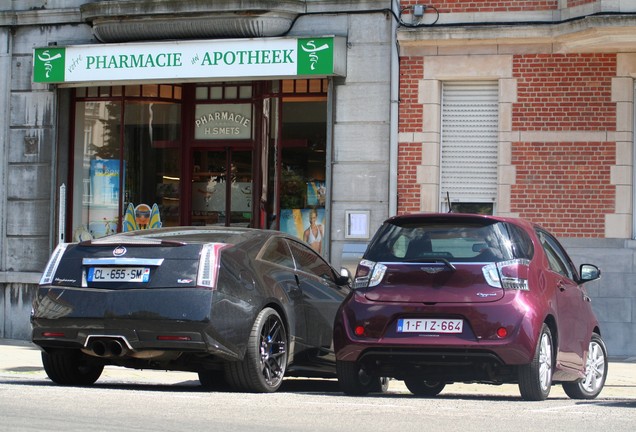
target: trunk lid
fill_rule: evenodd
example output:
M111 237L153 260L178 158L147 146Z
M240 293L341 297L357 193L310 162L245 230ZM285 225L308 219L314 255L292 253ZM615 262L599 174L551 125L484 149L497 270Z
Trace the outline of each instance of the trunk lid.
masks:
M484 264L460 263L454 263L432 260L432 261L408 263L385 263L386 269L382 282L378 285L365 290L365 297L370 300L380 302L421 303L429 304L442 303L472 303L491 302L499 300L504 296L504 289L490 286L487 282L483 272Z
M185 244L176 242L156 241L154 242L132 242L128 244L116 244L84 243L68 245L57 266L52 272L48 267L45 273L50 272L50 285L57 286L92 288L113 290L155 288L196 287L200 253L202 246L198 244Z

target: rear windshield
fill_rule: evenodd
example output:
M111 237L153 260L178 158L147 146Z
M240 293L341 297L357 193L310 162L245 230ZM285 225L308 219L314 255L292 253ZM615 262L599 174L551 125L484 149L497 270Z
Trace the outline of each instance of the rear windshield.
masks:
M510 224L489 220L472 221L452 220L438 221L425 221L409 222L398 225L391 223L385 223L374 237L364 257L372 261L395 262L425 261L432 259L444 259L462 262L494 262L519 258L532 258L533 250L532 243L528 235L522 229Z

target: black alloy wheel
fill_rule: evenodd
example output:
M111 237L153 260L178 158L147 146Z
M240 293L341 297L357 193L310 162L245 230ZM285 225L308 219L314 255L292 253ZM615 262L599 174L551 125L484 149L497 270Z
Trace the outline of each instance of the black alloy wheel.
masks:
M261 393L274 392L281 386L287 367L288 355L287 348L288 344L286 327L279 314L273 308L265 308L259 314L255 321L248 341L246 353L243 361L227 363L226 377L230 385L237 390Z

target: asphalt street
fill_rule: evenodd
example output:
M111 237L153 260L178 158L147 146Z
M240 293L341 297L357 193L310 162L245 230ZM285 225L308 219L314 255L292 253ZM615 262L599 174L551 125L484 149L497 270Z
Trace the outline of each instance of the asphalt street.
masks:
M34 345L26 341L0 339L0 375L28 374L33 377L48 379L43 369L39 349ZM606 383L600 397L607 398L636 398L636 357L630 358L610 358L608 375ZM172 384L190 381L195 385L199 384L196 373L129 369L113 366L109 366L104 369L101 379L107 378L130 383L155 383ZM519 396L519 391L516 385L503 385L453 384L446 387L445 392L449 392L469 394L483 394ZM393 393L409 393L402 381L391 380L389 390ZM552 389L550 396L560 398L567 397L559 385L555 385Z

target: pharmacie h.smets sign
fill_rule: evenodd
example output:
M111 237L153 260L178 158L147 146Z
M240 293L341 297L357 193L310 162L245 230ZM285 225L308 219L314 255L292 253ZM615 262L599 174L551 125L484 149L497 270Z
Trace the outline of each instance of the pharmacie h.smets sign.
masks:
M182 41L143 43L80 45L62 47L52 46L34 49L33 68L33 81L37 83L65 83L160 80L198 79L244 77L284 77L345 75L346 61L346 44L343 37L324 37L282 38Z

